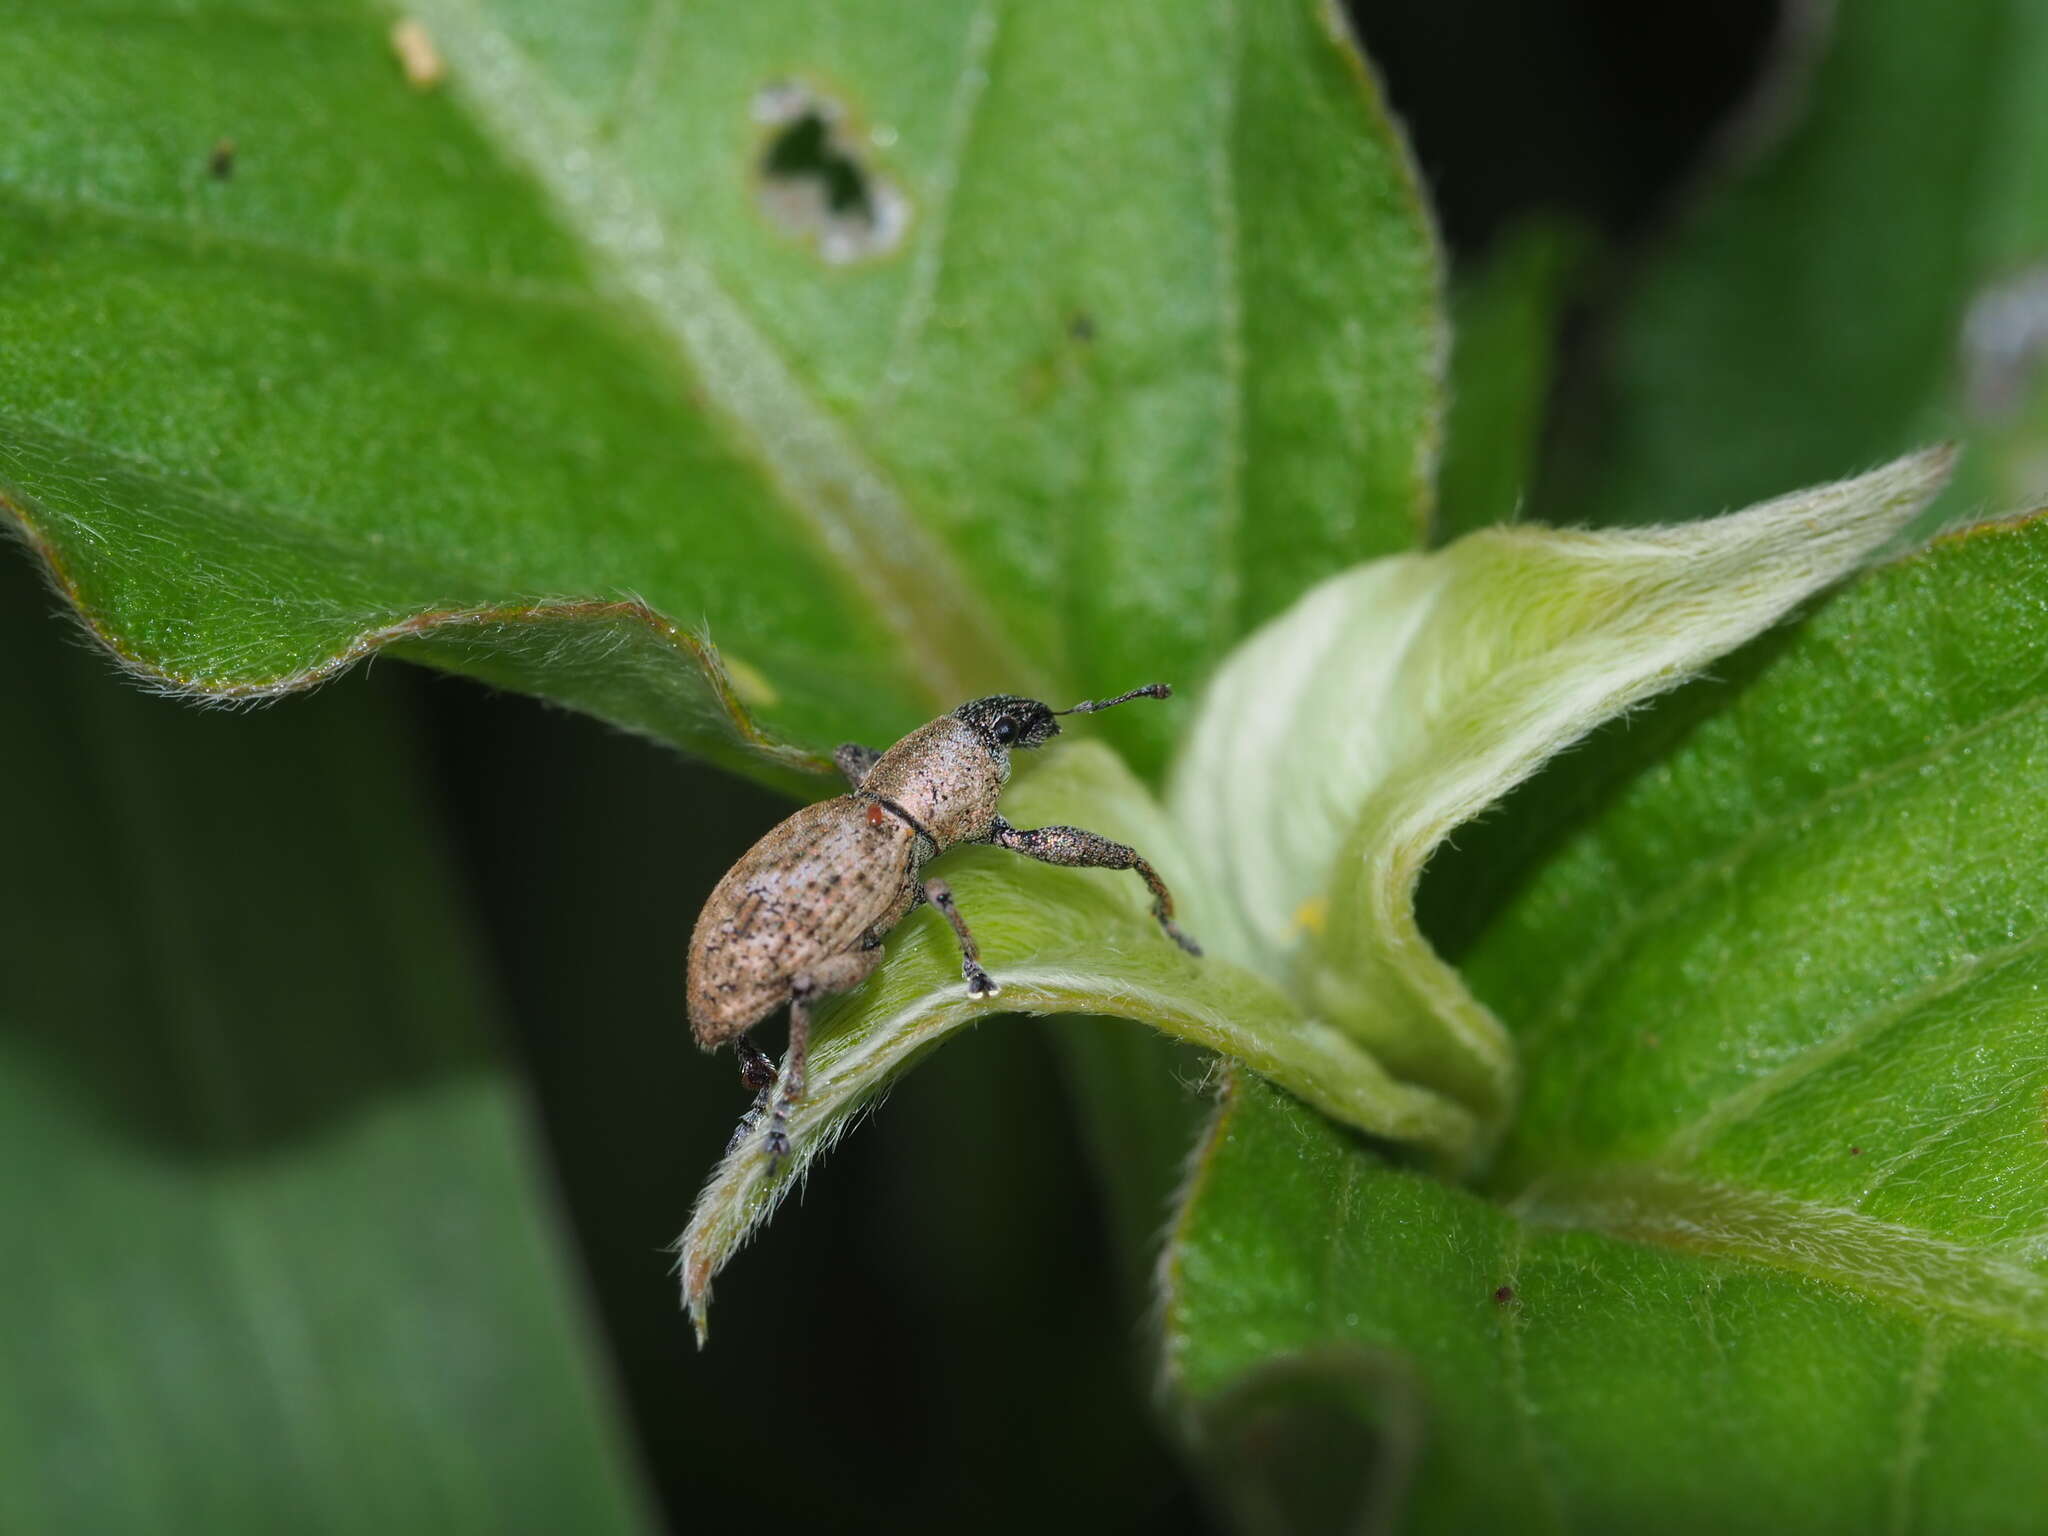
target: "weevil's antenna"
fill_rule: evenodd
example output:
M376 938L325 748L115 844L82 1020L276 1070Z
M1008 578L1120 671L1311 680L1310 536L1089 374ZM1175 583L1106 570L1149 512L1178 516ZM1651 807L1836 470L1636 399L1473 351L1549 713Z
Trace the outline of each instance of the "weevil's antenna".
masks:
M1164 699L1172 697L1172 689L1167 683L1153 683L1129 691L1114 698L1100 701L1083 701L1066 710L1054 711L1056 715L1098 712L1141 697Z

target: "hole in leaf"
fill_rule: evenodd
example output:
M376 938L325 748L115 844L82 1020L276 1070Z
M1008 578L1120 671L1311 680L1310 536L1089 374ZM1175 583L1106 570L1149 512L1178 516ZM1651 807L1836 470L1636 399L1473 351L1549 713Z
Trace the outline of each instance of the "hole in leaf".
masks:
M843 264L884 255L899 246L908 217L908 203L900 192L868 164L839 104L800 85L779 83L763 89L754 101L754 118L770 129L757 165L759 204L782 231L813 246L826 262Z

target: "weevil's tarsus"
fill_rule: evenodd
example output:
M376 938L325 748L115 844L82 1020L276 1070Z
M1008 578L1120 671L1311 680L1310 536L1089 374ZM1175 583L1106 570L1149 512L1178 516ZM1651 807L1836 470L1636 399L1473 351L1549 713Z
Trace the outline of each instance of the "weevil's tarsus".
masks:
M949 885L944 880L935 879L924 882L923 895L952 927L963 956L963 975L967 984L968 995L973 998L990 998L1000 994L1001 988L980 964L978 947L954 899Z
M734 1051L739 1060L743 1085L756 1091L754 1101L738 1122L726 1148L727 1155L744 1142L760 1121L769 1104L777 1073L772 1059L755 1044L745 1033L733 1037Z

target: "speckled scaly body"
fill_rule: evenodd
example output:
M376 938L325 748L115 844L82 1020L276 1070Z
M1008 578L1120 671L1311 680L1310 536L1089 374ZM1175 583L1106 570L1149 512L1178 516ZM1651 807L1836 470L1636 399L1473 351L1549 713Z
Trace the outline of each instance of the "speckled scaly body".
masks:
M892 815L869 819L855 795L814 804L786 819L744 855L715 888L693 933L688 965L688 1013L698 1044L711 1049L761 1020L789 1001L791 981L827 959L861 949L872 933L886 933L915 901L918 834Z

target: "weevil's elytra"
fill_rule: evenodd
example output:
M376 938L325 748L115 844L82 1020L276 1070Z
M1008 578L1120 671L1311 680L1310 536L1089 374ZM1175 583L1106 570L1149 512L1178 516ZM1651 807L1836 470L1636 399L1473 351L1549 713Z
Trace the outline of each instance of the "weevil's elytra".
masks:
M1154 915L1167 935L1191 953L1201 952L1174 924L1172 896L1151 866L1134 849L1076 827L1012 828L996 811L1014 749L1038 747L1061 731L1056 715L1094 712L1141 697L1168 698L1168 685L1150 684L1114 698L1055 712L1042 702L1002 694L975 700L909 734L884 753L849 743L834 756L852 792L800 810L770 831L721 879L698 918L688 957L688 1012L695 1039L707 1051L731 1042L741 1060L742 1081L760 1095L740 1137L765 1109L771 1159L787 1153L787 1115L803 1094L810 1013L818 999L856 987L879 964L883 939L912 909L928 901L944 916L959 940L968 995L987 998L999 991L945 882L921 878L924 864L961 842L993 844L1044 862L1068 866L1134 870L1152 891ZM791 1014L784 1092L770 1105L774 1068L745 1032L787 1003Z

